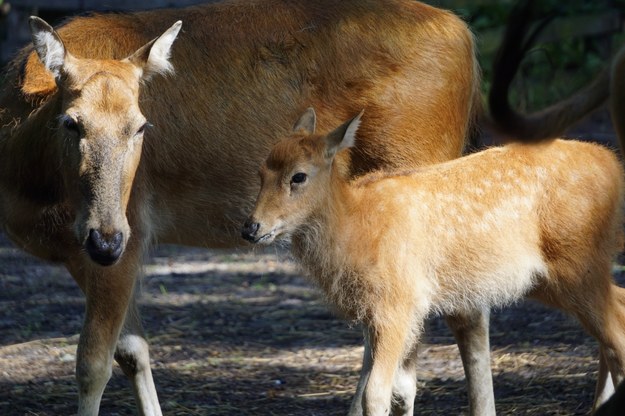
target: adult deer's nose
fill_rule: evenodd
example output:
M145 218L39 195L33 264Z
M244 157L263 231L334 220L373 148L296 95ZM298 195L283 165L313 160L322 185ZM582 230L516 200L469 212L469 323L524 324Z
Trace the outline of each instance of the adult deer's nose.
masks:
M99 230L91 229L86 242L86 250L93 261L103 266L108 266L113 264L118 260L122 253L123 249L123 235L120 231L105 237Z

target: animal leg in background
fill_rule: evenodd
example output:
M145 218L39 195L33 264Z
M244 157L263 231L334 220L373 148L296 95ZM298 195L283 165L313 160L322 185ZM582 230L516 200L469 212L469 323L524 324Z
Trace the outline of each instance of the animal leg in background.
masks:
M596 76L592 82L569 97L535 113L523 114L513 108L509 100L509 89L523 59L534 43L541 31L550 23L554 16L542 17L536 27L530 30L532 24L538 17L534 0L525 0L519 2L511 12L502 41L493 62L491 88L488 96L490 119L485 120L500 134L505 136L512 141L541 141L547 138L561 137L569 127L600 107L610 97L610 66L606 65Z

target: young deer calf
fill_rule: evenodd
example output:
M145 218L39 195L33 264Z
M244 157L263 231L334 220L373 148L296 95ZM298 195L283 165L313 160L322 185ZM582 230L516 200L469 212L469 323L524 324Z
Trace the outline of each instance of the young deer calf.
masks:
M243 237L252 242L267 244L280 237L291 237L293 251L341 314L365 325L372 348L373 365L362 402L366 415L388 415L393 401L399 414L412 414L416 388L414 378L416 347L426 317L434 313L450 314L509 304L526 295L573 314L601 344L602 366L610 371L615 383L623 378L625 367L625 290L614 285L611 275L611 260L621 246L621 216L623 173L615 154L599 145L557 139L538 145L517 144L488 150L447 163L396 174L371 174L350 183L336 152L354 145L360 114L326 136L314 135L315 115L311 108L296 124L294 134L275 146L260 171L262 184L255 208L242 230Z

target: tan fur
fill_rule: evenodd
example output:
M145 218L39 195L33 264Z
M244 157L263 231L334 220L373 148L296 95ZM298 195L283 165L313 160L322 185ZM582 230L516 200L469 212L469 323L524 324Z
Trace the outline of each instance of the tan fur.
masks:
M395 175L369 175L351 182L333 160L331 137L346 133L344 125L328 136L298 134L275 145L261 171L262 185L255 208L244 228L245 237L264 244L284 237L292 239L293 252L341 315L364 323L372 339L373 364L364 399L365 415L389 415L393 380L418 341L424 319L431 314L466 314L476 310L506 305L528 295L576 316L585 328L598 339L615 383L625 376L625 290L616 286L611 277L611 260L622 247L623 171L614 153L599 145L570 141L554 140L534 145L512 145L488 150L457 160ZM295 174L307 174L306 181L294 184Z
M143 336L135 309L135 282L146 245L157 242L217 247L240 245L239 228L257 193L256 169L273 143L286 134L294 117L313 104L321 116L320 132L363 107L369 114L360 131L358 150L343 162L353 177L377 169L409 168L459 157L479 102L479 80L472 35L462 21L450 13L409 0L294 0L236 0L184 9L76 17L57 30L70 55L66 72L57 80L44 68L30 46L24 49L9 66L0 93L0 221L5 232L22 248L42 258L64 262L87 296L87 308L77 361L80 397L79 414L95 414L109 375L113 353L133 382L142 413L160 413L150 373L147 346L134 340ZM172 48L173 75L146 80L132 59L125 60L180 19L184 26ZM91 229L99 229L105 240L122 231L125 239L124 252L114 265L104 268L91 260L84 245ZM82 131L92 139L82 145L58 123L62 115L80 115ZM130 146L131 138L145 119L154 125Z

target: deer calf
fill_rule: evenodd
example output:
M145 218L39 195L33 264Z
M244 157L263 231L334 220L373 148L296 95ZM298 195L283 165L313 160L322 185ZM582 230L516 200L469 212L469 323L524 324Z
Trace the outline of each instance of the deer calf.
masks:
M396 414L412 414L416 387L414 379L416 348L425 318L433 313L452 314L504 305L528 296L573 314L600 343L602 366L608 369L616 383L623 378L625 367L625 290L615 285L611 276L611 260L622 244L621 225L623 170L614 154L600 145L572 141L554 140L534 145L515 144L491 149L450 162L396 174L374 173L350 182L345 165L336 156L339 151L354 146L360 115L325 136L314 135L315 115L311 108L297 122L292 136L276 144L260 171L261 189L253 212L243 227L242 236L250 242L268 244L278 238L291 238L293 252L343 317L364 323L372 349L373 366L362 399L366 415L389 415L393 401Z

